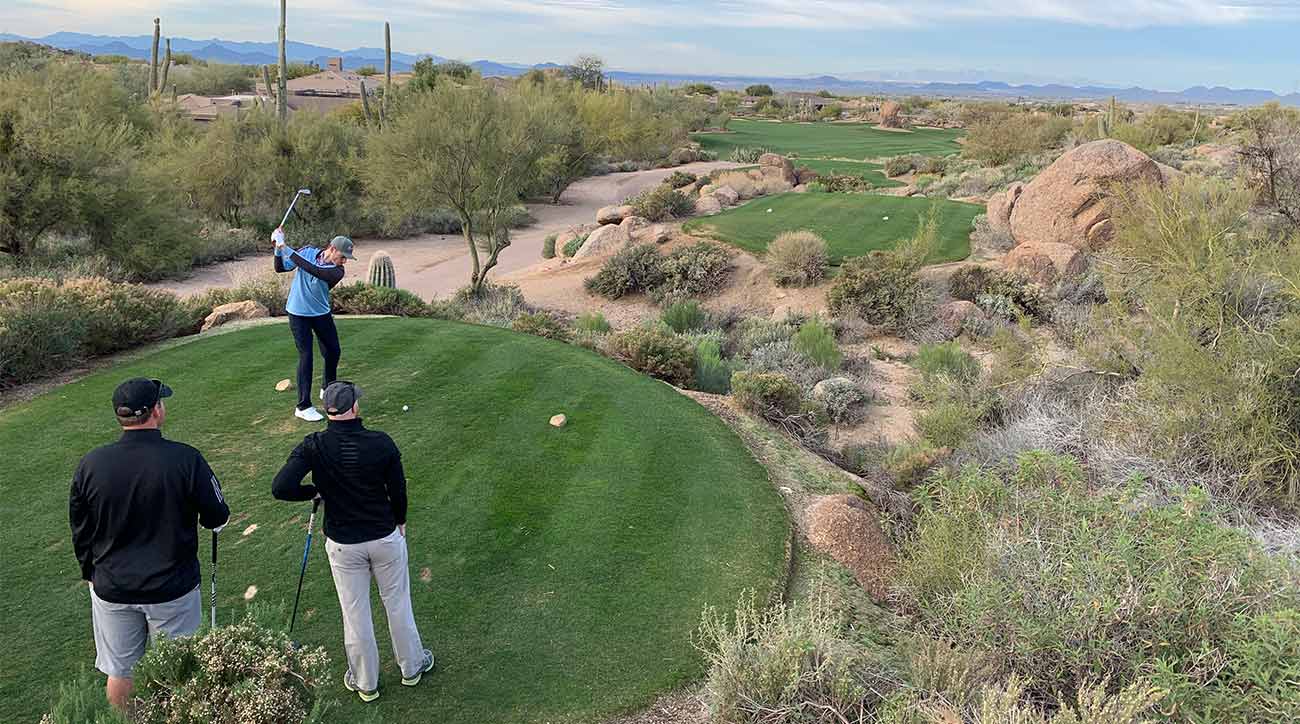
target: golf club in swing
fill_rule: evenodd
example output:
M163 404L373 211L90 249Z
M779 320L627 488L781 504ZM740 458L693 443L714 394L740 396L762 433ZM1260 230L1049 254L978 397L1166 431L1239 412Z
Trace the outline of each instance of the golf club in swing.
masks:
M285 213L280 226L282 227L293 210L295 204L299 197L305 195L310 196L312 192L310 189L304 188L298 190Z
M315 518L321 499L318 497L313 500L313 505L308 524L305 547L301 564L300 575L292 613L290 625L288 631L291 633L296 622L296 616L302 590L310 552Z
M217 625L217 565L218 535L217 531L213 530L212 535L211 562L212 564L210 578L210 622L211 628L215 629Z

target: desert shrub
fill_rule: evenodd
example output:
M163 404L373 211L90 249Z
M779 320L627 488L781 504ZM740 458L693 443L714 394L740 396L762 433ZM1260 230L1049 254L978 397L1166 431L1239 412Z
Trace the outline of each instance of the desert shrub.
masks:
M728 158L729 161L737 163L752 164L757 163L760 156L770 152L766 147L736 147L731 153Z
M553 259L556 255L556 248L557 234L551 234L545 237L543 245L542 256L543 259Z
M210 720L204 712L222 712L220 719L254 724L291 723L317 720L323 712L330 662L324 648L300 648L282 631L264 627L251 614L239 623L211 630L198 636L155 641L137 665L133 721L145 724Z
M665 183L643 192L626 200L626 204L633 207L635 215L656 222L687 217L694 211L694 202L680 191Z
M797 326L787 322L758 317L748 317L743 319L732 328L728 337L727 346L730 356L739 357L747 357L757 348L776 342L789 342L797 330Z
M631 294L648 292L660 286L665 280L664 266L665 260L654 244L644 243L624 248L608 259L597 274L585 281L586 291L611 299L618 299Z
M650 325L636 328L611 335L607 348L610 355L636 370L678 386L684 387L689 385L693 378L695 362L695 348L689 341L661 325Z
M519 315L512 323L511 327L514 331L564 342L568 341L572 335L571 331L559 320L547 313L538 312Z
M799 413L802 406L802 391L799 385L782 373L741 370L734 373L731 379L732 395L743 408L765 417L774 415L791 416Z
M793 340L793 345L796 350L810 359L824 370L834 371L839 369L843 361L843 356L838 347L833 329L826 323L818 319L811 319L801 325Z
M720 344L716 339L706 338L700 340L695 347L695 371L694 383L695 389L705 392L716 394L727 394L730 390L731 377L733 373L732 365L722 358Z
M810 231L784 231L768 244L766 257L768 270L779 286L812 286L826 278L827 261L826 240Z
M979 161L990 167L1005 164L1023 156L1029 156L1061 145L1072 128L1070 119L1052 116L1044 116L1012 111L991 114L968 125L966 138L962 150L962 157Z
M1021 274L1007 270L978 266L968 266L955 271L949 282L949 292L954 299L974 302L991 315L1006 320L1014 320L1022 316L1042 319L1048 316L1050 304L1043 289Z
M927 379L943 376L951 378L962 384L970 384L978 379L981 369L980 363L970 354L966 352L955 341L935 344L922 344L910 363Z
M771 342L754 348L744 360L746 370L779 373L791 379L808 392L819 382L829 376L830 372L796 348L792 339Z
M1228 652L1248 641L1242 621L1294 608L1299 592L1294 564L1270 557L1247 534L1222 526L1196 490L1164 501L1143 496L1139 486L1090 492L1072 458L1029 452L1005 476L972 468L930 478L912 534L903 546L898 578L900 603L916 614L922 631L965 648L988 651L1027 682L1029 697L1038 700L1070 699L1095 682L1108 681L1117 689L1153 676L1195 685L1172 688L1163 708L1180 719L1219 695L1231 697L1231 678L1220 677ZM1258 645L1254 676L1270 677L1295 665L1285 658L1294 645L1273 650ZM1273 720L1275 712L1259 710L1233 721Z
M883 467L894 479L899 487L906 490L919 485L931 471L935 469L944 459L946 453L923 438L900 444L890 449L883 459Z
M913 156L900 156L892 157L886 160L883 167L884 173L889 177L901 176L914 170L916 161Z
M868 398L867 394L858 383L844 377L835 377L822 381L819 385L817 399L822 405L828 418L835 424L849 424L857 420Z
M417 295L404 290L361 283L337 286L331 293L331 303L336 314L390 315L408 317L425 317L429 311L428 306Z
M956 448L966 442L977 429L981 418L980 411L960 400L940 400L931 407L916 413L915 424L918 432L927 443L937 448Z
M855 314L868 323L894 331L901 331L915 318L917 306L925 301L926 289L917 273L936 245L938 230L936 213L932 210L926 217L920 220L917 234L890 251L875 251L846 261L828 292L827 297L831 310L838 315Z
M947 171L949 164L949 159L942 157L922 157L918 162L916 166L917 172L923 174L942 175Z
M571 258L575 255L585 242L589 234L581 234L573 238L566 242L562 250L564 258Z
M50 282L23 279L0 282L0 386L20 384L45 377L73 366L80 360L87 321L78 307L61 294L57 286Z
M83 670L76 678L69 682L61 683L50 710L40 719L40 724L128 724L128 720L109 704L105 695L102 677Z
M664 183L673 189L679 189L694 183L698 177L693 173L677 170L672 173L665 181Z
M815 596L805 603L789 605L779 602L760 612L750 594L740 601L733 615L724 615L711 608L706 609L694 643L710 664L705 687L712 721L722 724L800 724L804 722L860 722L894 686L889 667L873 649L863 645L850 625L850 617L824 596Z
M266 307L272 316L284 316L287 302L289 283L288 275L280 275L268 273L251 275L237 282L236 286L227 288L215 288L186 298L181 301L182 316L181 333L195 333L206 316L217 306L233 302L249 300L255 301Z
M807 184L806 192L813 193L829 193L830 191L828 186L820 181L812 181Z
M516 318L531 311L521 291L514 285L485 285L477 293L469 286L460 289L447 304L431 304L431 315L441 318L456 319L478 324L502 327L509 327Z
M94 356L106 354L172 337L179 331L180 317L177 298L169 292L158 291L135 285L118 284L102 279L73 279L63 284L61 294L79 311L85 322L85 335L81 342L83 354Z
M598 312L586 312L579 316L576 321L575 326L578 331L593 334L605 334L611 332L611 326L602 313Z
M818 182L826 193L860 193L868 191L874 188L871 182L863 177L851 174L829 174L818 177Z
M680 334L702 329L706 326L708 319L707 313L694 300L684 300L671 303L662 312L661 319L669 328Z
M660 268L663 274L661 282L652 289L658 301L713 295L725 285L732 266L732 253L722 245L711 242L699 242L686 246L680 247L663 257Z
M952 274L949 279L949 293L954 299L974 302L977 297L984 291L988 278L992 272L988 267L972 265L961 267Z

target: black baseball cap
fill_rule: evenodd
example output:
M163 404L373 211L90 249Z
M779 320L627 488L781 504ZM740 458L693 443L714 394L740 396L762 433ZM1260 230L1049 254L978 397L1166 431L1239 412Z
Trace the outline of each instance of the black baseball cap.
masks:
M362 395L362 390L351 381L336 381L327 386L324 390L322 395L327 415L339 415L348 412Z
M173 392L171 388L157 379L133 378L122 383L115 389L112 400L115 412L118 416L125 417L139 416L156 405L160 399L172 396Z

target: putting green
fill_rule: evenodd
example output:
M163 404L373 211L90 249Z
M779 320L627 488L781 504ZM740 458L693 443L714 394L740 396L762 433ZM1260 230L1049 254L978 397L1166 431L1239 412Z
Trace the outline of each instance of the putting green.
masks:
M714 238L756 253L762 253L776 236L785 231L811 230L826 240L831 263L838 264L845 258L864 255L873 250L886 249L916 233L920 219L933 209L937 209L939 244L931 259L932 263L962 260L970 255L969 239L974 218L985 210L980 205L915 197L886 196L867 193L814 193L808 192L758 198L714 216L693 219L682 226L685 231Z
M645 705L659 693L702 676L704 666L689 641L704 606L730 607L746 587L768 595L779 576L787 527L783 506L761 467L725 425L699 405L665 385L577 347L498 329L429 320L341 320L342 375L363 385L366 424L389 432L402 448L410 487L409 531L414 611L426 643L438 655L440 670L414 690L400 687L381 615L376 625L383 667L377 711L385 721L474 722L586 721ZM275 324L194 341L86 378L4 411L0 442L5 474L1 486L0 638L4 645L0 722L36 721L63 681L94 664L88 598L71 549L67 519L68 481L83 452L116 437L107 401L117 381L135 375L161 376L175 388L165 434L201 448L221 478L235 517L221 538L220 619L242 616L245 592L256 585L256 600L292 604L308 505L273 501L269 482L297 440L317 427L291 418L292 394L274 392L275 381L290 376L296 356L286 327ZM340 614L322 545L314 546L295 638L328 648L338 680L344 671ZM363 705L348 697L334 719L362 720ZM547 425L556 412L570 419L563 429Z
M864 160L912 153L933 156L943 156L959 152L961 148L956 139L963 135L961 131L925 128L902 131L881 130L866 124L828 123L797 123L734 119L728 125L729 131L724 133L703 133L692 136L706 150L717 153L719 159L726 160L734 149L740 147L763 147L782 155L796 154L802 158L834 158Z

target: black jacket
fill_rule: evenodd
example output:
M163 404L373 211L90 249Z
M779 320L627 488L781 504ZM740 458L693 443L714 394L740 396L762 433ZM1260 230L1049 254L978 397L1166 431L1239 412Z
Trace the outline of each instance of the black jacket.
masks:
M201 454L191 446L164 439L158 430L125 431L119 441L93 450L82 458L72 480L69 511L73 543L83 579L93 582L96 595L109 602L133 604L163 603L184 596L200 584L197 522L210 529L226 524L230 515L217 478Z
M325 431L309 434L293 451L273 482L272 493L275 498L288 501L305 501L321 495L325 510L324 530L328 538L338 543L353 544L384 538L406 522L407 506L406 483L399 450L387 433L365 429L360 419L343 421L330 420ZM314 484L303 485L302 480L310 471Z

